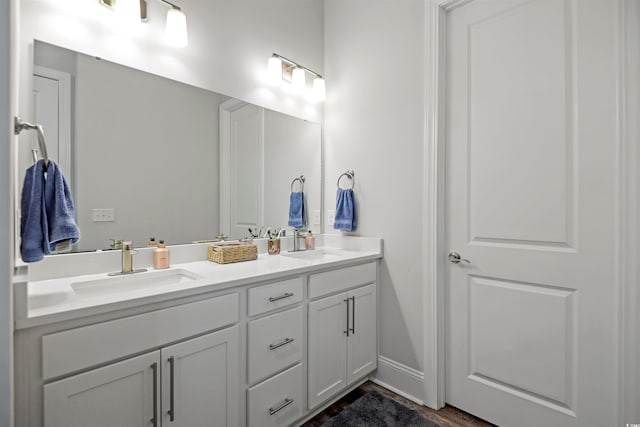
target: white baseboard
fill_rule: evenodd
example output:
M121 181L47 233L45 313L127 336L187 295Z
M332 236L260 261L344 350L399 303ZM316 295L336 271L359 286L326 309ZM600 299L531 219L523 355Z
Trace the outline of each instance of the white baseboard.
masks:
M377 371L371 379L373 382L394 392L420 405L425 405L422 398L425 389L424 384L424 373L382 356L378 356L378 366Z

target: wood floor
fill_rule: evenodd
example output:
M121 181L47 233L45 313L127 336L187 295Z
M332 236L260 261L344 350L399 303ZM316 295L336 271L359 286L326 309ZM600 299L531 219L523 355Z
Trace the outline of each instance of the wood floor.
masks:
M426 418L444 427L492 427L494 425L453 407L447 406L437 411L431 409L417 404L369 381L345 396L341 399L301 426L304 427L317 427L321 426L331 418L339 413L360 397L369 391L375 390L382 394L399 402L408 407L417 411ZM391 427L402 427L400 426L388 426Z

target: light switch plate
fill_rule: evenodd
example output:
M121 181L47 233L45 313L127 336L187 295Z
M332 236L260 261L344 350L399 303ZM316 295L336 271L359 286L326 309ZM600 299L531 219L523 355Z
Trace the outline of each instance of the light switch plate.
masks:
M313 210L313 217L312 221L313 225L319 225L321 224L320 211L321 210Z
M327 222L328 226L333 227L335 220L335 210L329 210L327 211L328 215L327 218Z
M93 222L111 222L115 221L115 217L114 208L93 208Z

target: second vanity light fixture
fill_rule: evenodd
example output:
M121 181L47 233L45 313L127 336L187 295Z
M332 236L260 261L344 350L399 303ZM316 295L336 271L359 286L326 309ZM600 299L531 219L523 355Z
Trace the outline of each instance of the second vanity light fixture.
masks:
M316 72L274 52L268 61L267 70L270 81L275 84L279 84L285 81L289 81L293 92L298 93L304 93L306 89L306 71L314 76L311 94L311 98L316 101L324 101L326 98L326 93L325 82L322 76Z
M168 44L177 47L186 47L188 44L188 38L186 16L179 6L165 0L157 0L160 2L170 7L167 13L165 31L165 39ZM123 2L127 1L132 2L139 2L140 18L141 22L145 23L148 22L147 11L147 0L117 0ZM99 0L100 3L111 8L116 7L116 0Z

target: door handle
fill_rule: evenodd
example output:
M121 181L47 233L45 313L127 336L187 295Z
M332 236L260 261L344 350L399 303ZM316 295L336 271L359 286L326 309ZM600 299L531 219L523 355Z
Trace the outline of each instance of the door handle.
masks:
M170 356L168 360L170 368L170 391L169 395L170 399L170 407L167 413L169 417L170 422L174 422L175 418L175 406L174 408L175 400L174 391L175 383L174 385L175 377L175 360L174 356Z
M157 418L158 409L158 363L154 362L151 366L153 378L153 417L150 421L153 425L153 427L158 427L158 416Z
M461 262L464 262L468 264L472 263L467 259L462 258L460 254L454 251L448 254L448 260L452 263L457 264Z
M346 330L343 331L343 333L345 333L348 338L349 336L349 330L350 332L349 323L349 311L350 313L349 306L349 298L347 298L342 301L346 302L346 308L347 312L346 315Z
M352 318L352 327L350 328L350 332L353 334L351 335L355 335L355 296L350 297L350 298L352 302L352 308L351 312Z

